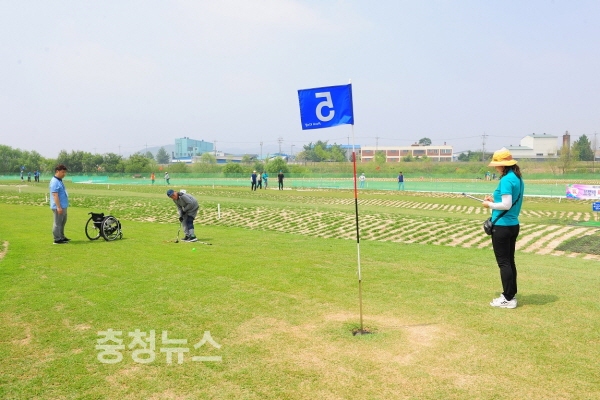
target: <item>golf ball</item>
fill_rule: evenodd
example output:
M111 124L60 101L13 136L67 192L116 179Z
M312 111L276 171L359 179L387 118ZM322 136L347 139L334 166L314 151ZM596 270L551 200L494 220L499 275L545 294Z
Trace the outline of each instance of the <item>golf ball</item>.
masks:
M192 248L192 251L196 251L196 248Z

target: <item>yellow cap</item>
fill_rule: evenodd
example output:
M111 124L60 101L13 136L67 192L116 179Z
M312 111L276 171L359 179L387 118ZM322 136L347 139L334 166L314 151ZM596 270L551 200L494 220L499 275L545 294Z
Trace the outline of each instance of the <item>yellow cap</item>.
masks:
M510 153L507 148L503 148L495 152L494 152L492 160L487 166L511 166L517 164L517 161L513 159L512 155Z

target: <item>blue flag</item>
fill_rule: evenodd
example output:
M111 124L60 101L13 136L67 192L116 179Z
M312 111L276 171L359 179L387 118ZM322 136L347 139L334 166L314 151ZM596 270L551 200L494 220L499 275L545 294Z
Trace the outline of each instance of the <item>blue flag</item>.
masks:
M352 91L351 84L346 85L298 90L302 128L304 130L326 128L344 124L354 124L352 96Z

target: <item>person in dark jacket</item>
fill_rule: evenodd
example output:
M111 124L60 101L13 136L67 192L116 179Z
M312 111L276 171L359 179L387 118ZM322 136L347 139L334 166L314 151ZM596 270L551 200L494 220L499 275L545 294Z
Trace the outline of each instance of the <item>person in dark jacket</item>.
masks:
M254 172L251 175L251 191L256 191L257 185L257 176L256 171L252 171Z
M181 240L188 242L196 242L197 240L194 230L194 220L197 215L199 208L198 201L191 195L181 191L179 192L169 189L167 192L167 196L171 198L177 207L179 218L186 236Z
M283 190L283 187L284 175L282 170L280 170L278 176L278 186L279 190Z

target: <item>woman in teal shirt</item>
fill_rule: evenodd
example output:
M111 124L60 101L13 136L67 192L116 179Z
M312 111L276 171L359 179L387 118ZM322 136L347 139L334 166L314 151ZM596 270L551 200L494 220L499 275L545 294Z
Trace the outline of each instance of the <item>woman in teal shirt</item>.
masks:
M493 210L491 218L494 226L491 234L494 253L499 267L503 290L500 297L493 299L490 305L494 307L507 308L517 308L517 300L515 296L517 292L517 271L515 261L515 249L520 227L518 219L521 209L524 191L524 186L520 169L510 153L505 147L494 153L490 166L494 166L500 177L498 185L492 196L486 196L482 204L486 208Z

